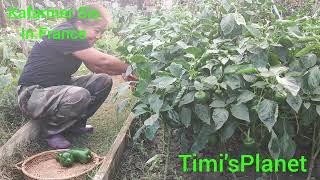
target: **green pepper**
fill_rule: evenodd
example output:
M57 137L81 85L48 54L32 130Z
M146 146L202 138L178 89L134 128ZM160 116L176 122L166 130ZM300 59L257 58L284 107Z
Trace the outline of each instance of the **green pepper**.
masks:
M283 27L283 26L286 27L295 26L297 23L295 21L291 20L283 20L279 19L275 21L275 25Z
M251 137L247 136L243 141L243 143L245 150L250 151L255 151L256 149L256 144L255 140Z
M242 139L243 144L243 148L241 148L241 152L242 151L245 153L253 153L257 151L257 147L256 144L255 139L250 136L250 128L246 134L245 132L245 137L246 138Z
M228 51L229 54L236 54L239 52L237 50L231 47L226 45L222 45L220 48L220 49Z
M272 52L269 53L268 61L270 65L271 66L275 66L281 64L280 57L276 54Z
M245 74L251 74L258 73L257 69L255 68L249 68L245 69L242 69L235 73L238 74L242 74L240 75Z
M74 158L76 162L80 162L82 164L86 164L90 162L92 158L92 155L90 150L85 148L86 149L77 148L75 149L71 149L68 151Z
M244 149L246 152L255 152L257 149L255 139L250 136L250 128L247 133L244 134L246 135L245 138L242 140Z
M282 36L281 38L280 36L279 42L278 40L279 44L280 44L285 47L293 47L294 45L291 38L288 36Z
M285 102L285 101L287 97L287 93L283 91L277 91L275 94L275 101L279 103L281 103Z
M320 38L320 36L319 35L315 35L313 36L309 36L299 37L296 41L296 42L301 43L317 42L318 42Z
M320 44L314 44L312 45L306 46L306 47L302 49L298 52L297 52L295 56L299 58L313 51L320 51Z
M204 104L207 103L208 99L209 101L209 97L208 93L207 93L203 91L199 91L195 93L195 101L198 103Z
M253 74L258 73L258 70L251 64L244 64L240 65L230 65L225 68L225 70L224 74L226 75L230 75L234 74L238 75L249 74Z
M63 167L68 167L72 166L72 165L74 162L74 158L72 154L68 152L61 152L57 154L56 159Z

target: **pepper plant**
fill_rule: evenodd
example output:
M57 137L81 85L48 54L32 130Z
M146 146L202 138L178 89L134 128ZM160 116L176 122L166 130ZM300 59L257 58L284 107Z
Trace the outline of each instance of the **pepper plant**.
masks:
M140 98L133 110L135 116L142 120L144 125L136 132L135 139L143 135L151 141L163 123L178 131L183 149L188 151L199 152L217 142L228 142L238 129L243 135L243 142L247 142L269 150L270 155L274 158L290 158L294 156L297 146L312 145L312 160L316 158L320 150L320 117L320 71L319 67L320 61L319 29L314 27L320 20L306 16L299 16L282 17L276 5L268 0L246 0L242 2L227 0L219 1L208 1L198 4L191 12L181 7L165 13L157 12L149 17L139 17L127 27L120 32L123 38L122 45L117 49L119 54L129 61L132 65L132 70L140 77L133 95ZM128 83L120 91L129 88Z

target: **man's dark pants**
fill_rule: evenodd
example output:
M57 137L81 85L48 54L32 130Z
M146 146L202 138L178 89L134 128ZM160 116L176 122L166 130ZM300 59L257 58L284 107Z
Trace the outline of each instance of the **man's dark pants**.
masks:
M112 86L112 78L106 74L91 74L78 77L73 77L68 85L54 86L43 88L39 85L27 86L18 86L18 101L21 111L29 116L34 120L40 123L43 137L47 137L58 134L70 128L77 127L84 127L87 119L93 115L102 104L110 93Z

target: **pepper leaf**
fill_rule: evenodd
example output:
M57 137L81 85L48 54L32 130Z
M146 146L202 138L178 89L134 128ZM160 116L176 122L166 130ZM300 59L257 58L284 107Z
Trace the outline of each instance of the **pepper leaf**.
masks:
M240 124L236 121L234 120L230 120L228 121L224 124L224 125L221 130L221 141L225 142L232 136L239 125Z
M210 125L210 111L209 107L201 104L196 104L195 107L195 113L198 117L200 120L209 125Z
M238 98L237 97L238 104L243 103L245 103L251 100L255 97L255 94L252 92L248 90L244 90L244 92L243 90Z
M145 131L145 135L148 140L153 140L158 129L159 129L160 125L159 120L158 122L159 114L155 114L151 116L146 120L144 121Z
M172 63L168 68L168 69L171 73L173 76L180 78L186 71L181 64Z
M265 125L268 128L269 132L271 131L273 127L277 120L278 116L278 104L275 102L270 100L264 99L258 107L258 114L259 118Z
M311 53L305 55L301 58L301 62L305 68L310 68L314 66L317 62L317 56L315 54Z
M245 27L246 23L245 18L239 13L234 13L235 20L238 25L244 25Z
M160 77L154 80L153 82L157 88L161 89L165 89L166 87L170 85L176 81L176 78L171 77L167 76L162 76L164 77Z
M216 130L219 130L224 124L228 119L229 115L229 113L226 109L218 108L214 110L212 116L213 121L215 122L215 126Z
M293 96L290 94L289 94L286 100L286 101L297 114L302 104L302 100L300 96L301 95Z
M235 27L235 18L233 13L229 14L228 14L222 18L220 25L221 28L224 35L228 35L232 32Z
M317 105L316 108L316 110L319 116L320 116L320 105Z
M195 92L193 91L191 92L190 92L184 95L182 99L179 104L179 107L184 106L182 105L188 104L194 101Z
M183 125L188 128L190 125L191 121L191 117L192 113L190 109L185 107L183 107L180 112L180 120Z
M279 142L281 149L281 157L282 155L285 159L289 159L292 158L294 154L296 149L296 145L294 141L292 139L288 134L286 131L285 131L283 136L280 138Z
M308 83L309 87L312 89L314 89L319 86L320 82L320 72L319 67L315 66L317 67L314 67L309 70Z
M227 12L231 9L231 1L229 0L219 0L223 7Z
M250 122L250 120L248 108L246 105L241 103L241 104L232 105L231 108L231 114L235 117L241 120L243 120L249 122Z
M279 84L280 84L286 89L294 96L298 96L297 95L300 89L300 87L298 83L295 79L287 77L282 78L278 76L276 78Z
M215 108L222 108L226 107L226 105L225 101L221 98L214 98L212 102L209 106Z
M268 144L268 148L270 153L273 158L274 159L278 159L278 158L280 154L281 148L280 150L280 145L279 140L277 136L274 132L273 130L270 131L272 132L270 140Z

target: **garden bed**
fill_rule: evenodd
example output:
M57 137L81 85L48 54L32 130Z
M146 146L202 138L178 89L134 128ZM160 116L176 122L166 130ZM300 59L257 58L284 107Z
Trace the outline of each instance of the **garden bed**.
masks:
M155 141L140 140L134 143L132 137L128 142L127 148L124 152L122 156L121 162L115 173L114 178L117 180L129 179L134 180L152 179L157 180L161 179L176 180L215 180L248 179L268 179L272 180L274 179L305 180L307 176L307 173L304 174L300 173L255 173L255 167L247 168L245 173L238 172L234 174L227 172L219 172L215 173L211 172L207 173L193 173L189 172L185 173L182 172L182 160L177 156L180 154L184 154L180 145L177 132L173 131L171 137L170 142L168 142L168 137L165 136L164 129L160 129L154 140ZM254 154L254 152L246 151L237 137L236 135L229 140L227 144L220 143L215 145L211 145L197 156L198 157L218 159L219 155L227 153L228 155L239 159L241 154ZM313 175L311 179L316 179L320 178L320 167L316 167L313 171ZM137 119L135 120L132 126L131 133L132 135L140 126ZM299 158L302 154L308 157L308 151L301 151L296 153L295 158ZM268 157L268 151L259 150L261 157ZM187 167L193 167L190 162ZM307 163L306 168L309 168L309 163ZM237 133L240 137L240 132L236 132Z

